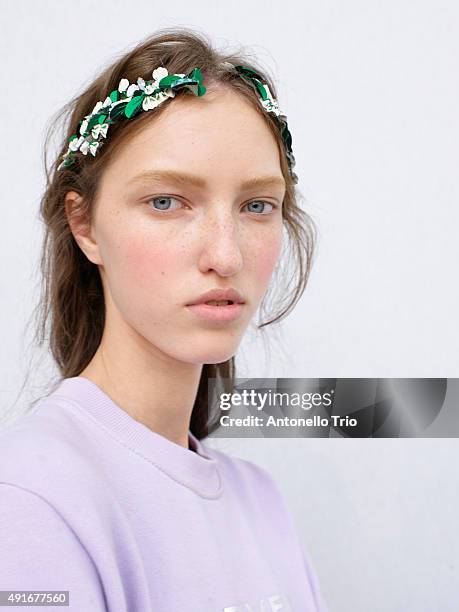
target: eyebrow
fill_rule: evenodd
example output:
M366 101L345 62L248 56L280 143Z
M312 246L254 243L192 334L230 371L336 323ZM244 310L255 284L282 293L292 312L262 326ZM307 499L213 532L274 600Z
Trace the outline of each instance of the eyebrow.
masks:
M182 186L186 184L199 188L204 188L208 185L205 179L195 175L169 170L150 170L141 173L132 178L128 183L128 185L141 182L156 182L167 181ZM278 187L286 187L284 178L280 176L265 176L263 177L257 177L249 179L241 183L242 189Z

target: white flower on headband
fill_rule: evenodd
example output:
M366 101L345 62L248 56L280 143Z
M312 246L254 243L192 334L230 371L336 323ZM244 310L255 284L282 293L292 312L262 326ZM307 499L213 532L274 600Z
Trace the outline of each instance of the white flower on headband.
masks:
M158 67L152 72L153 80L151 84L146 85L143 78L139 77L137 81L138 87L146 94L142 102L142 109L146 111L150 110L160 105L163 101L169 97L173 98L175 96L175 92L170 89L164 91L160 91L153 95L149 95L159 88L160 80L169 75L167 69L163 67ZM182 75L177 74L176 76L186 76Z
M84 119L81 124L79 131L82 136L86 134L88 126L89 121L93 115L96 115L103 108L112 104L110 97L107 97L104 102L98 101L89 115L86 115ZM106 137L107 129L106 131L105 125L106 125L108 129L108 124L101 124L103 125L95 126L97 132L94 132L94 127L91 133L95 134L102 133L102 137ZM102 126L105 129L101 130ZM98 136L92 136L95 138ZM76 150L75 148L71 150Z
M81 135L84 135L87 130L88 125L90 116L86 116L82 123L81 122L80 130L79 130Z
M89 149L90 153L94 156L96 155L97 148L99 147L100 143L101 142L93 142L89 144Z
M107 132L109 125L108 123L103 123L101 124L97 124L92 128L91 133L92 137L95 139L99 138L100 134L103 138L107 138Z
M97 149L101 143L97 142L91 142L83 138L83 142L74 150L79 150L82 154L87 155L88 151L95 157Z
M167 69L163 67L159 67L152 71L153 80L155 87L158 87L161 80L169 74ZM178 74L175 76L185 76L185 74Z
M97 102L89 116L91 116L97 113L104 105L105 104L101 101Z
M139 77L137 81L139 88L147 94L151 94L154 90L159 88L159 82L165 77L169 74L167 69L163 67L159 67L152 71L153 80L150 84L146 85L143 78ZM184 74L180 76L185 76Z
M84 140L82 144L80 145L79 149L82 154L87 155L87 154L89 147L89 141L85 140Z
M72 151L76 151L78 150L85 140L86 139L82 136L78 137L80 138L76 138L71 141L68 148Z
M176 95L174 91L169 89L165 91L161 91L156 94L152 96L145 96L142 103L142 108L146 111L152 109L160 104L166 99L170 97L172 98Z
M121 92L126 91L129 85L129 83L128 79L124 78L123 77L120 81L118 88L118 91Z
M266 101L260 98L261 105L269 112L274 112L278 117L281 113L277 100L273 96L271 92L267 83L263 84L267 97Z
M128 79L124 78L122 79L121 79L118 87L118 91L121 93L125 92L127 97L130 98L132 97L133 93L139 89L138 85L134 83L130 85Z

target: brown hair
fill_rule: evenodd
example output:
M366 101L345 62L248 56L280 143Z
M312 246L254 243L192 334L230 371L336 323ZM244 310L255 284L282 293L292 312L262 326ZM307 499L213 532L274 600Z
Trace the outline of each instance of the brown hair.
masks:
M70 135L79 133L79 121L88 115L99 100L104 100L110 91L117 88L122 77L134 83L140 75L149 81L153 69L162 64L171 73L188 73L196 66L201 70L206 88L215 84L231 88L250 102L263 117L278 142L282 170L286 183L286 192L282 210L284 227L288 235L289 261L282 271L277 266L273 276L278 277L274 284L281 292L278 312L256 327L261 329L285 317L295 305L305 290L312 263L315 241L316 227L311 217L299 207L280 133L273 119L262 109L257 95L250 85L230 71L221 63L226 61L250 67L260 73L277 99L276 88L271 78L251 57L251 53L226 53L216 50L206 35L195 30L173 27L157 31L102 71L86 89L58 111L52 120L46 136L43 161L46 175L46 187L41 198L40 213L45 229L40 262L42 281L40 300L36 308L39 314L37 329L39 346L43 345L49 324L49 346L62 378L78 376L91 360L101 341L105 320L104 296L98 266L89 261L75 241L69 226L64 205L65 195L72 190L83 196L84 203L80 213L90 220L101 176L118 147L161 112L167 104L158 107L153 112L141 113L133 120L113 124L110 128L110 136L94 157L79 155L73 166L57 171ZM208 378L225 379L225 391L233 389L235 374L235 356L226 361L216 364L204 364L191 418L190 430L200 440L217 428L216 416L208 413ZM66 119L61 149L49 168L47 163L49 142L62 117ZM194 95L182 89L175 95ZM265 311L266 294L260 308L260 313ZM278 280L285 282L283 290Z

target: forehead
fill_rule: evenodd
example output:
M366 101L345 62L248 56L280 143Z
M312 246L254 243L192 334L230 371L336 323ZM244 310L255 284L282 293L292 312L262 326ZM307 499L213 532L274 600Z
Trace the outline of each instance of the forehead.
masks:
M139 130L120 147L109 169L111 176L119 181L128 181L140 172L157 166L179 168L196 175L214 175L222 177L226 174L230 177L276 174L281 176L279 146L264 118L245 98L232 90L225 88L216 90L207 90L204 96L198 97L188 93L165 102L166 106L157 118L151 111L151 121L145 120Z

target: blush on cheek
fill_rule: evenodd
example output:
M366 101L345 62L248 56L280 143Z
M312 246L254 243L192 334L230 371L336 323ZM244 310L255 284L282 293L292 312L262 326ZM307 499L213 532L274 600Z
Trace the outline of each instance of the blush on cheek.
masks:
M281 239L277 236L272 236L272 238L264 241L258 245L252 264L256 272L258 278L265 283L268 283L271 277L280 255L282 244Z
M154 284L156 278L160 277L164 280L164 276L173 276L176 268L181 260L178 253L174 252L167 248L164 243L139 241L137 242L131 241L128 245L125 252L126 260L126 273L130 274L133 279L144 286Z

